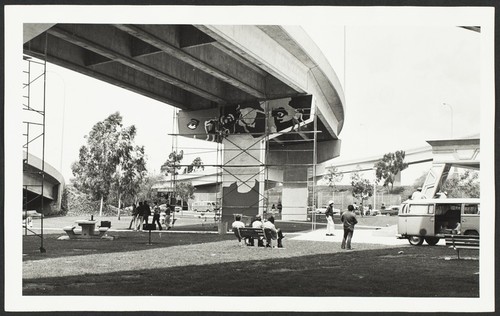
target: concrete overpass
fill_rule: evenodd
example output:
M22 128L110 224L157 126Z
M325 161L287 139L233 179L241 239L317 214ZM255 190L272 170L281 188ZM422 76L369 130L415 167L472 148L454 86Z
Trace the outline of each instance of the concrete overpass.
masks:
M62 174L49 164L45 162L44 165L44 173L43 182L41 173L42 167L42 160L32 154L28 154L25 159L25 169L23 173L23 186L24 196L26 197L27 209L42 212L41 207L42 183L43 183L43 188L44 208L43 213L47 215L49 211L60 210L65 182ZM48 206L53 203L53 210Z
M334 160L328 161L318 165L317 172L317 176L320 178L327 173L329 167L333 166L337 167L338 173L349 173L357 171L366 171L373 170L374 164L382 158L383 154L382 155L362 158L359 159L339 161ZM405 151L405 160L409 165L427 162L431 162L433 160L432 149L431 145L430 146L422 147L411 149Z
M224 144L224 183L236 183L237 189L224 187L224 210L229 215L236 212L253 214L263 209L262 200L263 181L262 168L271 169L267 174L275 180L285 183L283 192L290 198L290 209L284 202L283 213L290 214L290 219L305 217L307 206L307 169L310 165L336 157L340 152L339 135L344 124L345 102L341 85L334 71L323 54L305 32L298 26L256 25L149 25L101 24L24 24L24 53L177 107L182 110L178 122L180 130L186 127L185 118L189 121L188 127L194 131L189 137L206 137ZM233 126L226 129L226 122L232 118ZM210 123L216 127L216 131L209 132ZM224 128L224 137L217 138L222 133L221 124ZM254 175L242 178L242 174ZM244 130L236 131L241 126Z

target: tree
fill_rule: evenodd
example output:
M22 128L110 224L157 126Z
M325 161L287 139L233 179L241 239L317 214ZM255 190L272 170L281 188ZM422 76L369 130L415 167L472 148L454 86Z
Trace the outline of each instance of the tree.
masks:
M159 198L158 195L158 190L153 188L153 186L163 180L165 180L164 175L160 174L155 174L157 175L146 175L143 180L138 189L138 191L137 196L138 200L143 201L143 200L152 201ZM162 200L161 197L160 200Z
M168 159L167 160L161 167L161 171L165 173L166 175L170 174L171 175L178 175L178 170L182 169L181 168L180 163L182 161L183 157L183 150L181 150L178 154L176 151L172 151L169 155Z
M358 172L356 172L351 175L352 194L354 198L360 199L362 204L364 201L373 195L373 186L368 179L364 179Z
M146 163L144 151L144 147L134 146L131 141L135 136L135 127L132 126L124 131L118 145L119 150L120 162L117 167L114 179L114 186L116 189L118 197L118 207L120 210L121 206L122 198L134 200L138 197L136 196L140 186L146 175Z
M408 164L404 162L405 152L401 150L394 153L389 153L385 154L381 160L375 163L377 183L378 182L383 179L384 181L383 187L387 187L390 185L389 192L393 191L392 190L396 175L408 167Z
M446 180L441 189L441 191L447 192L447 196L453 198L480 198L480 190L479 173L475 171L471 170L465 170L464 172L459 174L455 173Z
M177 186L177 197L179 197L182 201L183 202L194 198L194 191L196 190L194 186L192 185L191 181L181 181Z
M323 176L323 180L326 181L328 186L331 187L335 188L336 187L336 183L340 182L343 178L343 173L341 173L339 172L337 167L333 166L332 165L329 169L328 167L328 173Z
M133 139L135 136L135 126L123 128L122 121L122 117L118 111L108 117L104 120L95 124L87 136L85 136L87 144L81 147L79 153L79 160L72 164L72 172L75 177L74 184L76 188L91 196L92 199L101 200L99 214L101 216L104 202L107 201L109 195L112 187L116 185L117 179L124 179L117 175L120 169L128 168L127 173L131 174L136 172L141 173L145 170L144 149L133 145ZM135 163L131 164L132 159Z
M204 170L204 166L202 161L200 157L198 157L193 160L193 161L186 169L186 173L192 173L192 172L200 169Z

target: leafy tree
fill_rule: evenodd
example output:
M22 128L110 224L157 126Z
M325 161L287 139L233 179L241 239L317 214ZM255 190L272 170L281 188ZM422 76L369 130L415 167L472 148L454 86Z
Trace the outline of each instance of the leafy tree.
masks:
M364 179L358 172L356 172L351 175L351 178L352 194L354 198L361 200L361 203L364 204L364 201L373 195L373 186L368 179Z
M323 176L323 180L326 181L328 186L331 187L335 188L337 183L343 180L343 173L341 173L339 172L337 167L331 166L333 167L328 168L328 173Z
M177 186L176 190L177 196L177 197L181 199L182 202L187 202L188 199L193 199L194 197L194 191L196 190L194 186L192 185L191 181L181 181Z
M404 162L405 155L405 151L397 151L394 153L389 153L385 154L381 160L375 163L377 183L378 182L383 179L384 181L383 187L387 187L390 185L389 192L393 191L392 190L396 175L408 167L408 164Z
M186 173L192 173L193 171L201 169L204 170L204 166L202 161L200 157L198 157L193 160L193 162L185 169Z
M464 172L459 174L455 173L446 180L441 189L443 191L447 192L447 197L458 198L480 198L480 190L479 173L475 171L471 170L465 170Z
M181 168L180 163L182 161L183 157L183 150L182 150L178 153L175 151L171 152L167 160L161 167L161 171L165 173L166 175L170 174L171 175L179 175L178 170L182 169Z
M93 199L101 201L99 213L101 216L104 202L106 203L112 187L127 188L131 186L130 182L137 178L131 174L140 174L145 170L144 149L133 145L133 141L136 131L134 126L123 128L122 121L122 117L118 111L108 117L104 120L95 124L87 136L85 136L87 144L81 147L79 153L79 160L72 164L72 172L75 177L74 182L75 187L85 193L90 195ZM126 168L130 169L124 172L124 177L119 176L120 170L124 171ZM116 184L117 179L121 179L123 184Z
M154 175L146 175L143 180L138 189L137 198L134 202L147 200L148 201L153 201L159 199L158 193L158 189L153 188L153 186L163 180L165 180L164 175L160 174ZM163 204L163 199L160 198L160 199Z
M121 204L123 197L127 200L135 200L141 183L142 183L146 174L144 147L134 146L127 140L122 140L120 148L121 152L120 157L120 161L115 174L114 188L116 189L118 197L118 208L121 208ZM131 138L135 135L135 128L130 132L134 132Z

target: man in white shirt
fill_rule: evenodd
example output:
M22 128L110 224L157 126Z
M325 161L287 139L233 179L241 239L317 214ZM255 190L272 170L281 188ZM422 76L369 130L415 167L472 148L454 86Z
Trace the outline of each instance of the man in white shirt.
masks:
M263 223L263 228L271 230L272 239L277 239L278 248L283 248L282 241L284 237L283 233L282 233L281 229L275 227L274 222L274 217L272 216L270 217L269 217L267 221ZM268 240L268 242L267 247L271 247L271 246Z
M255 219L252 223L252 228L262 228L263 226L262 220L260 215L256 215ZM258 241L258 247L264 247L263 239L259 238ZM250 237L248 246L254 246L254 239Z
M232 224L232 228L238 228L245 227L245 225L241 220L241 215L237 215L235 216L235 220Z
M421 193L422 189L420 186L412 195L411 198L412 200L421 199L425 198L422 192Z
M232 227L233 231L237 237L240 244L241 246L242 244L242 240L239 234L238 229L239 228L244 228L245 226L245 225L241 220L241 215L235 215L235 221L232 223Z

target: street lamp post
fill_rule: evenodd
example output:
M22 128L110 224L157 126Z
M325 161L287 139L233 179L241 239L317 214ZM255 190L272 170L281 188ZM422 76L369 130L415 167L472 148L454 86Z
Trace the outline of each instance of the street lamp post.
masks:
M453 138L453 109L451 105L447 103L441 103L444 105L449 107L450 108L451 120L451 124L450 122L451 128L451 138Z

